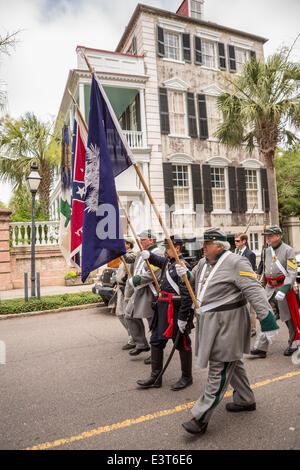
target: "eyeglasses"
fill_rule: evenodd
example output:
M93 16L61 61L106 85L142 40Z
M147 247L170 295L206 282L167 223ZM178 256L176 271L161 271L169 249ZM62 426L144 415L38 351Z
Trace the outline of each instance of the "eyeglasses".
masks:
M240 242L242 240L238 239L235 239L235 242Z

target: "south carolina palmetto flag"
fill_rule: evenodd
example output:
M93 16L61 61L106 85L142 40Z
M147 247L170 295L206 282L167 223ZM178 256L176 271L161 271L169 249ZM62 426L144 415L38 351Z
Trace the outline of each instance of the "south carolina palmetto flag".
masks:
M126 253L124 238L120 218L115 182L114 178L134 163L127 150L123 135L115 115L99 83L93 73L90 100L90 108L86 157L85 184L85 194L84 198L85 204L82 240L82 281L85 281L90 272L119 257Z

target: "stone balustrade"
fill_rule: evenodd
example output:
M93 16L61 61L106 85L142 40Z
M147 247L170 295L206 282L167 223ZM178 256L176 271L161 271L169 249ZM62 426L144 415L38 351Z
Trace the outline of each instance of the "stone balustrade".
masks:
M36 246L54 246L59 244L59 221L36 221L35 225L36 237ZM26 247L31 245L31 221L26 222L12 222L9 224L10 232L10 246L14 248L15 247Z
M125 136L130 148L133 149L140 149L145 148L144 136L142 131L123 130L123 132Z

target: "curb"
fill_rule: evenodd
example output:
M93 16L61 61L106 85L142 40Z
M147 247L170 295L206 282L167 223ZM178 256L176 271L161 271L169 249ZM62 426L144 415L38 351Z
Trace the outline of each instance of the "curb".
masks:
M47 310L28 312L19 313L15 314L0 314L0 320L10 319L12 318L23 317L39 315L56 313L60 313L69 311L78 310L83 310L91 308L97 308L105 306L106 305L102 302L97 302L99 303L85 304L75 306L63 307L57 309Z

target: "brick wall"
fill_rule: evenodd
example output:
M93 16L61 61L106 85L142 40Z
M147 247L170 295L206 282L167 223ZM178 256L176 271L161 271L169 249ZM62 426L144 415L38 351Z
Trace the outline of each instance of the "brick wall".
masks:
M0 209L0 290L7 290L12 288L11 273L10 259L9 240L9 223L11 211L7 209Z

